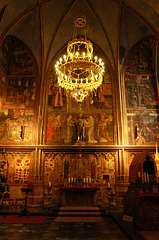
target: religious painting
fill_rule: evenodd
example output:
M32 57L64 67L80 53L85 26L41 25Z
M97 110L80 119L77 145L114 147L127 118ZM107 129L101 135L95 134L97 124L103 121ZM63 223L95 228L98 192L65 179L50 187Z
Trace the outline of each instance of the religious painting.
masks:
M90 112L103 112L103 111L107 113L112 113L112 109L113 105L112 100L112 85L110 84L102 84L93 95L91 99L90 97Z
M156 89L157 89L155 78L155 76L136 76L132 75L134 76L127 76L126 75L125 80L126 100L127 108L136 108L153 109L157 109L158 107L157 101L158 101L157 97L157 93Z
M156 142L159 141L159 113L155 113L154 111L133 111L129 110L128 112L127 110L128 130L129 128L128 137L129 144L134 145L132 144L141 145L155 145ZM137 126L137 132L135 137L135 135L135 126Z
M23 159L19 158L21 159L16 159L15 172L15 183L29 183L29 179L30 167L30 159Z
M113 115L104 113L98 114L82 114L82 116L79 116L79 114L71 114L56 113L52 114L48 114L47 128L47 144L65 144L77 144L79 141L83 144L113 144Z
M96 163L96 170L97 174L96 178L103 181L103 176L106 176L107 174L109 182L111 182L111 184L115 184L115 153L108 152L106 153L100 153L97 158ZM108 185L108 182L107 183Z
M132 82L128 80L128 81L125 80L126 96L126 103L128 108L136 108L138 107L138 103L137 88L137 84L136 82Z
M135 145L154 145L159 139L158 133L159 129L158 123L159 119L158 95L157 90L157 82L155 74L155 43L154 38L150 37L140 42L133 47L129 54L125 63L124 71L125 93L126 104L127 118L127 130L128 144Z
M32 156L30 152L29 153L17 152L11 152L3 154L5 155L5 159L8 163L8 181L7 179L8 184L14 184L12 183L21 184L25 184L29 183L30 166L32 158Z
M63 159L59 153L55 153L47 152L49 153L45 153L44 160L44 184L47 185L48 185L49 182L51 182L51 184L55 186L61 183L63 180L64 174L63 176L64 170L64 164Z
M113 104L112 77L111 69L105 60L105 71L103 79L103 84L98 88L96 92L92 92L81 104L81 114L79 114L79 104L62 88L58 85L53 63L51 67L48 78L48 102L47 109L46 132L46 144L53 144L57 145L64 144L69 144L73 145L78 143L80 141L84 144L107 144L113 144L114 139ZM99 53L96 48L97 57Z
M124 69L125 74L148 74L154 74L155 66L155 38L151 37L141 41L133 47L129 54L128 59L127 57L126 63Z
M4 73L5 73L8 75L34 75L36 70L35 69L35 63L33 59L32 55L26 45L18 39L12 36L7 36L3 42L1 48L1 50L2 54L0 63L3 68Z
M49 75L48 94L48 112L56 112L54 111L66 112L67 110L67 98L63 89L58 85L56 75L52 65L52 67Z
M25 44L16 38L12 36L7 36L3 42L0 48L1 55L0 58L0 77L0 108L1 106L0 115L0 141L6 144L31 144L33 141L33 126L34 116L35 100L36 90L37 74L36 63L32 54Z
M78 154L65 154L62 156L58 153L48 153L50 152L46 153L44 159L45 159L44 168L44 181L46 186L51 181L51 185L55 185L56 187L57 183L59 183L68 184L70 179L70 183L73 182L71 179L75 179L76 177L76 184L78 184L78 180L79 180L79 184L83 182L83 178L87 179L85 178L91 179L89 178L95 179L97 178L96 167L96 157L92 154L90 155L86 154L82 154L82 157Z
M0 141L6 144L10 144L14 142L14 144L30 144L32 143L33 135L33 129L34 111L32 110L24 110L12 109L8 109L6 110L0 110Z
M44 198L44 202L50 200L48 204L52 204L51 201L55 203L59 202L59 188L62 187L90 187L92 188L99 185L100 186L100 193L101 197L99 199L97 196L97 202L101 204L105 203L106 205L107 199L106 189L108 186L108 182L113 189L115 182L115 157L116 153L109 152L105 153L85 154L63 154L59 153L45 152L44 155L44 190L45 194ZM76 198L72 197L72 201L79 203ZM106 175L108 181L103 180ZM83 200L82 203L86 203Z
M27 77L15 77L17 78L11 77L7 77L9 78L6 78L5 88L5 92L3 98L2 104L3 108L34 108L35 98L35 78Z
M46 186L50 180L52 185L57 185L57 183L59 183L63 182L63 184L68 183L68 179L70 179L70 183L71 183L71 179L75 179L75 177L77 181L79 178L81 182L83 178L91 178L91 173L92 169L91 164L94 160L92 159L96 158L92 155L91 156L82 154L81 158L78 154L64 154L62 157L60 154L56 153L57 154L51 153L46 153L45 156L45 160L44 179ZM96 175L95 174L94 179L96 179ZM92 172L95 173L95 171Z
M2 106L0 107L7 108L34 108L35 99L36 75L37 75L36 66L33 57L25 45L25 44L20 41L12 36L7 36L2 45L1 48L2 55L0 61L1 67L4 72L7 76L5 79L4 86L3 85L4 92L2 97ZM7 67L4 66L7 65Z

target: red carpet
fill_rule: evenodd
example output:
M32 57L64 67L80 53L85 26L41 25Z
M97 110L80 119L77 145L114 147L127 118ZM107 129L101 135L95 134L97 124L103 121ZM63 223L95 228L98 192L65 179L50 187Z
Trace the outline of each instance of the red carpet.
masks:
M25 216L12 215L8 216L0 220L0 223L8 223L23 224L41 224L49 217L45 216L29 216L31 217Z

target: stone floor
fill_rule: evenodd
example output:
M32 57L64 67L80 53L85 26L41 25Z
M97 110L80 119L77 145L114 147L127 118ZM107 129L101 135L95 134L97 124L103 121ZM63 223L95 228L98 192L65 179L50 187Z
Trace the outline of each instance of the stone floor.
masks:
M22 240L26 239L37 240L41 239L46 240L102 240L127 240L131 239L118 225L113 219L112 217L108 216L104 218L102 222L88 223L81 222L67 223L55 222L55 217L49 216L43 224L12 224L0 223L0 233L1 239L6 240ZM2 219L5 215L0 215L0 219Z
M85 221L77 222L79 221L64 222L56 221L59 214L59 209L53 208L31 208L31 207L27 209L31 216L47 216L47 218L43 224L16 224L0 223L0 236L2 240L27 240L25 239L33 240L37 240L41 239L46 240L158 240L154 234L155 239L151 233L145 235L143 230L138 227L131 222L123 221L123 208L116 208L115 210L111 210L100 209L101 215L103 216L99 215L100 219L102 216L102 221L90 222ZM19 215L24 211L21 209L7 209L5 210L0 208L0 220L10 215ZM73 217L78 217L78 214Z

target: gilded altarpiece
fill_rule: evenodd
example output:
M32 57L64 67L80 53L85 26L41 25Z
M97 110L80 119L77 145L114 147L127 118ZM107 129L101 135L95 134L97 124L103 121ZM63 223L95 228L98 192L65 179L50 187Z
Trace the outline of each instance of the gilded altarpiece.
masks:
M104 205L108 204L107 191L108 181L114 190L115 182L115 175L116 169L115 165L116 159L116 154L111 152L106 153L90 154L69 154L51 153L49 152L44 154L44 182L45 188L44 205L57 205L60 201L60 193L59 188L62 187L76 186L79 187L89 186L90 187L99 186L100 190L97 194L97 201L98 205Z
M108 145L113 144L114 140L114 124L113 101L113 88L112 73L110 67L105 60L105 72L102 86L99 87L96 92L91 93L84 101L82 104L82 117L79 116L79 107L77 103L72 99L70 95L65 92L62 88L58 86L57 79L55 72L54 61L51 67L48 78L48 91L47 110L46 129L46 133L45 138L46 144L52 144L57 145L64 144L73 145L77 143L78 137L78 131L79 121L83 123L82 132L82 140L84 144L91 145ZM97 55L99 55L99 53L96 49Z
M33 127L35 111L35 102L36 88L37 74L36 65L33 57L31 53L24 43L12 36L7 36L2 45L0 49L0 113L0 139L1 143L6 144L31 144L33 141Z
M133 47L128 56L125 63L124 72L125 91L126 107L127 120L128 144L135 145L153 145L157 142L159 142L159 112L158 99L157 82L155 72L156 71L155 66L156 43L154 38L150 37L141 41Z

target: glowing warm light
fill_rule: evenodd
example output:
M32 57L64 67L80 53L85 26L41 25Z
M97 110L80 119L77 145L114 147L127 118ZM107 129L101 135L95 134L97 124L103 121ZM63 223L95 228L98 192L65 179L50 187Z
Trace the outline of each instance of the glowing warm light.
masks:
M99 60L97 56L93 57L93 44L88 40L87 40L86 36L84 37L77 38L77 31L75 31L72 41L69 41L67 47L67 54L65 55L57 61L55 67L59 85L66 90L66 92L70 93L73 98L78 102L82 102L89 94L94 91L102 84L104 72L104 64L100 58ZM83 18L77 18L75 22L75 28L80 27L84 27L87 21Z

